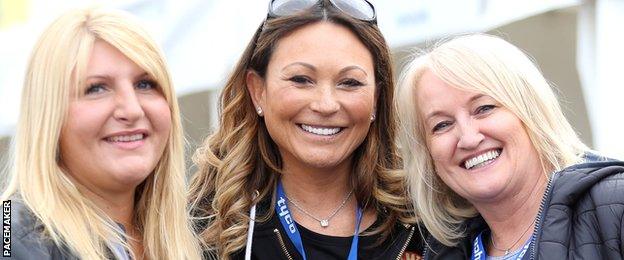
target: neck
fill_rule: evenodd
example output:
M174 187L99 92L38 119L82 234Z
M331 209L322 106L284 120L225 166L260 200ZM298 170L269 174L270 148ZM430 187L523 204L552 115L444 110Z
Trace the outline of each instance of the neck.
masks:
M289 206L293 217L297 223L316 233L333 236L352 236L355 228L355 213L357 206L356 194L352 194L345 202L346 197L353 188L351 184L350 178L352 171L352 164L349 158L346 162L335 167L318 169L303 165L299 168L285 163L283 173L281 179L286 195L290 200L295 200L298 205L305 209L316 217L322 219L329 217L332 213L336 213L331 219L328 227L322 227L318 221L314 220L292 205ZM376 218L376 213L373 209L364 212L360 227L360 231L372 225ZM344 200L344 207L340 208Z
M135 212L135 197L136 187L128 190L120 192L119 190L111 191L99 188L92 185L87 185L77 182L79 188L84 196L97 206L97 207L115 222L122 225L124 227L126 236L128 236L128 244L135 255L136 259L146 259L143 253L142 238L142 233L136 228L136 224L134 220Z
M107 192L107 191L91 187L81 185L81 189L85 197L86 197L98 207L101 211L105 213L114 221L123 225L126 231L133 230L135 225L134 221L135 193L135 189L124 192Z
M110 193L99 190L96 190L85 188L83 193L101 210L107 214L113 221L123 226L125 230L125 234L129 237L128 244L137 259L144 259L142 241L142 234L137 228L134 220L135 210L134 212L135 188L131 191L120 193Z
M499 250L502 249L512 251L524 245L524 242L532 235L536 217L538 213L542 197L546 187L547 179L545 175L541 174L538 181L530 184L531 186L516 194L504 199L489 203L474 203L475 207L487 223L491 231L491 238L497 248L494 248L491 244L488 251L490 255L495 256L504 254L505 252Z
M322 203L329 201L342 201L347 193L351 190L350 179L351 163L346 163L336 167L321 169L313 169L301 167L284 167L284 173L281 179L287 196L305 204L310 204L314 206L319 206L328 203Z

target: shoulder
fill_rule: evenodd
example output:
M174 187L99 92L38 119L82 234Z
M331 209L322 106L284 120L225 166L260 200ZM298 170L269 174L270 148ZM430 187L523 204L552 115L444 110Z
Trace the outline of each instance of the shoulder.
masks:
M594 184L589 191L585 196L591 198L597 207L601 207L601 206L618 204L624 207L624 166L617 168L613 167L601 169L601 170L606 171L612 172L607 176Z
M43 226L37 218L23 202L19 196L12 196L10 201L11 221L11 253L13 258L18 259L64 259L66 258L61 251L51 239L47 236Z
M368 234L365 232L372 232L371 227L362 233L359 238L359 254L364 255L369 259L421 259L423 252L423 237L418 228L414 225L397 223L393 227L390 233L386 236L384 236L380 233L374 233ZM378 220L374 225L380 223Z
M561 217L572 216L577 219L589 219L602 222L620 221L624 215L624 162L613 160L608 161L592 162L572 166L565 169L558 174L554 179L553 189L546 216L556 219ZM578 225L582 223L575 223Z
M399 232L407 232L407 238L405 244L404 243L405 248L401 258L404 259L422 259L424 251L425 245L425 241L427 232L416 225L399 225Z
M572 252L585 259L593 259L605 253L607 257L618 256L620 251L621 233L624 229L623 221L624 217L624 163L620 161L614 161L591 162L577 165L567 168L559 173L554 178L554 188L551 201L546 209L539 238L539 253L541 257L548 259L559 258Z
M624 201L624 181L624 162L615 160L597 161L583 163L571 166L557 173L553 177L553 183L552 194L550 202L551 205L565 205L572 206L585 197L590 196L595 200L601 200L609 198L616 201Z
M424 229L424 224L421 228L426 236L423 246L426 248L426 254L428 255L428 259L467 259L471 256L474 239L482 232L489 232L488 226L480 215L465 220L457 229L464 231L464 236L456 241L455 246L448 246L443 244L432 236L429 232Z
M38 220L31 210L26 206L20 197L16 196L12 196L10 200L11 222L11 231L14 239L20 239L26 237L31 237L38 234L43 232L43 227Z

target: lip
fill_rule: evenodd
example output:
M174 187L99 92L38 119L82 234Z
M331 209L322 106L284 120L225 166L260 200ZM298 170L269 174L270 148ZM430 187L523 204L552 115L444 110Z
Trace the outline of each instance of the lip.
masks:
M318 141L328 143L333 141L343 134L343 133L346 128L347 127L331 126L322 126L311 124L304 124L312 127L319 128L340 128L340 130L338 133L331 135L320 135L312 133L307 131L302 128L302 124L298 123L297 122L296 126L304 135L314 141Z
M138 148L142 146L145 142L145 141L149 136L148 131L144 129L136 129L138 130L121 131L110 134L106 136L102 139L104 142L122 150L133 150ZM138 134L142 134L144 139L134 141L122 142L113 142L108 140L109 138L117 136L122 136L135 135Z
M501 154L502 156L502 151L503 149L499 147L494 147L496 148L490 148L481 150L477 152L472 153L464 157L459 161L458 166L464 169L465 170L469 170L464 167L466 161L477 156L484 154L491 151L497 150L501 150Z
M332 124L323 124L309 123L305 123L297 122L299 123L295 123L300 127L302 126L300 125L305 125L317 128L347 128L344 126L339 125L341 124L330 125Z
M126 131L121 131L110 134L105 136L103 139L106 139L117 136L122 136L131 135L142 134L146 137L150 136L149 135L147 130L143 129L138 129L134 130Z

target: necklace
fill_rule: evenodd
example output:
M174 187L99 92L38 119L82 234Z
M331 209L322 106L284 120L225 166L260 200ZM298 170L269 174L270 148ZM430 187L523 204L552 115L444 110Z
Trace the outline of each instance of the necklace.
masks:
M287 197L287 200L291 202L293 206L306 215L311 218L319 222L320 226L324 228L328 227L329 225L329 221L344 207L351 196L353 192L353 190L351 190L345 197L342 202L328 217L324 219L320 219L316 217L298 205L294 199L290 198Z
M535 222L531 222L527 227L525 230L512 245L505 249L501 249L497 247L495 243L493 238L493 234L490 234L490 240L493 247L495 249L499 251L504 252L504 256L505 255L509 254L510 250L516 245L527 232L534 223Z

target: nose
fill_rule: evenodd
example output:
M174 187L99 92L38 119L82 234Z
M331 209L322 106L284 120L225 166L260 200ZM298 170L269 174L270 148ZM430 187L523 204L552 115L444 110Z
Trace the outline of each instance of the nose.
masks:
M337 93L335 92L333 87L329 86L322 86L317 89L313 102L310 104L310 108L315 112L319 113L323 115L330 115L335 113L340 110L341 105L338 100Z
M466 120L462 120L457 122L459 130L459 138L457 146L461 149L468 150L474 149L478 147L481 142L485 139L484 135L481 133L477 122L471 118Z
M135 90L134 86L131 83L130 86L119 87L115 97L115 108L113 116L116 119L127 124L131 124L135 122L144 116L144 111L140 101L140 99Z

